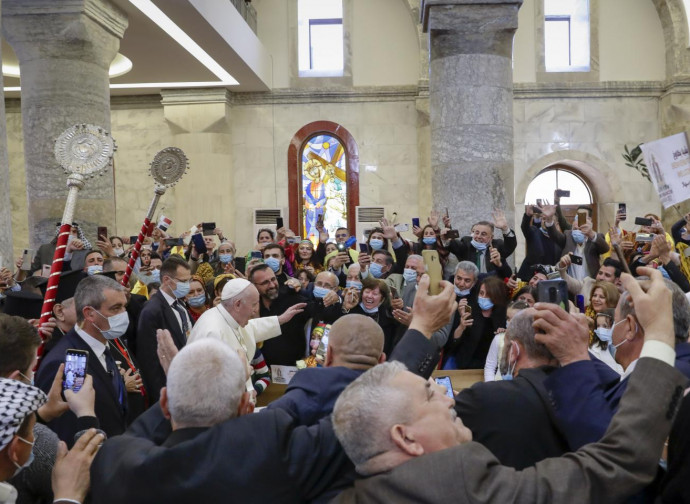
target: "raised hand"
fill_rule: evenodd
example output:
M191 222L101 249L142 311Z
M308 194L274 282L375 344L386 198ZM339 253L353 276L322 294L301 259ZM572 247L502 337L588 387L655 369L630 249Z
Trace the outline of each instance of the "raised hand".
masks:
M428 220L428 224L432 226L433 229L438 229L438 224L440 217L440 212L439 212L435 210L430 211L430 215L427 220Z
M389 221L384 217L380 222L381 228L382 226L383 234L384 238L391 240L395 240L397 236L397 233L393 225L389 223Z
M393 312L394 317L397 321L403 325L408 326L410 325L412 319L412 315L409 307L406 307L402 309L394 309Z
M504 234L508 232L510 228L509 227L504 211L499 209L495 209L492 213L493 221L495 227L502 230Z
M278 318L279 323L282 325L288 322L296 315L303 312L307 304L305 303L298 303L288 308L283 314L281 314Z

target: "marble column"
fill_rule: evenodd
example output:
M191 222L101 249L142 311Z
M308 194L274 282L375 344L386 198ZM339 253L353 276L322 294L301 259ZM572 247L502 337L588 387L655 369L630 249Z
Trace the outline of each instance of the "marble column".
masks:
M189 172L165 197L165 215L172 218L175 229L181 229L203 221L213 221L223 230L225 237L235 240L236 207L234 193L234 177L232 147L230 93L224 88L161 90L165 119L172 136L172 145L182 149L188 158L190 166Z
M472 223L491 218L491 211L495 208L505 209L509 224L513 222L514 203L512 43L518 20L518 12L523 0L422 0L422 24L429 37L430 63L429 82L432 196L435 208L442 211L447 206L453 221L462 233L467 233Z
M21 102L28 204L28 225L31 248L35 248L53 238L56 223L61 219L67 194L65 174L57 164L53 152L55 139L67 128L78 123L91 123L110 130L109 67L119 48L120 41L128 24L126 15L108 0L3 0L3 33L19 59L21 78ZM89 180L80 194L74 219L84 226L89 237L95 237L95 226L102 225L114 229L115 219L113 171L108 170L103 177Z
M13 262L13 244L11 214L10 188L9 173L9 161L7 153L7 141L6 128L5 105L3 89L4 87L2 73L0 71L0 254L1 262L0 267L8 267L9 263ZM2 0L0 0L0 20L2 9ZM0 49L0 68L2 65L2 55Z

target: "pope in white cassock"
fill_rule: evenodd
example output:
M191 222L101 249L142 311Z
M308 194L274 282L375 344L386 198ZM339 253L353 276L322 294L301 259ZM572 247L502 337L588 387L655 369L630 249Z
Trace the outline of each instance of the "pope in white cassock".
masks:
M259 293L255 286L245 279L232 279L226 283L221 294L221 303L203 313L194 326L187 343L191 343L202 338L212 337L221 340L236 350L244 350L249 361L253 360L257 343L281 335L281 329L280 325L287 322L296 314L303 311L304 304L294 306L290 308L280 316L256 318L259 312ZM247 381L247 391L254 390L250 377Z

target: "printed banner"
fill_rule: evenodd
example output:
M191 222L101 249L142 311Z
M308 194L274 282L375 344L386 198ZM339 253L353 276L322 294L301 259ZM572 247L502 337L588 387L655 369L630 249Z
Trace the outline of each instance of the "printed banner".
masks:
M662 203L665 209L684 201L690 199L690 156L686 134L682 132L674 135L641 145L648 171Z

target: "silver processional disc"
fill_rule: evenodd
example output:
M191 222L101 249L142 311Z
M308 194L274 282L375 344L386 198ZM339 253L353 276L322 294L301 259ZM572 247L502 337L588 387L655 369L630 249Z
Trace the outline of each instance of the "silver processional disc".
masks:
M174 147L168 147L158 152L151 163L150 172L156 184L165 187L171 187L177 183L186 171L188 166L188 161L186 156L181 149Z
M116 148L114 141L107 131L97 126L89 124L77 124L65 130L57 139L55 143L55 156L57 161L67 173L76 173L86 176L95 176L109 165Z

